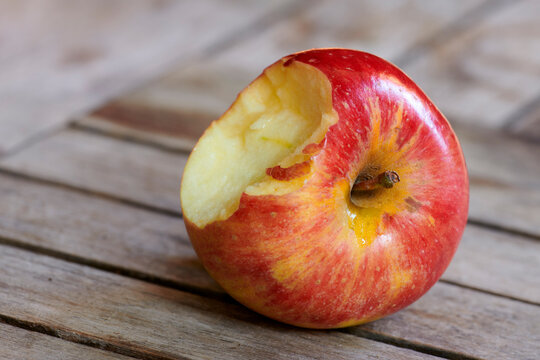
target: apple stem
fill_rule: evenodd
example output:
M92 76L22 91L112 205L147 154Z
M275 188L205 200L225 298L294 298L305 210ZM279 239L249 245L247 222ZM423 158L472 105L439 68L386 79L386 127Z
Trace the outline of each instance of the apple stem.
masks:
M366 180L365 177L357 178L351 190L352 194L361 192L366 191L374 190L380 188L393 188L394 184L400 181L399 175L394 171L389 170L382 173L375 177L372 177Z

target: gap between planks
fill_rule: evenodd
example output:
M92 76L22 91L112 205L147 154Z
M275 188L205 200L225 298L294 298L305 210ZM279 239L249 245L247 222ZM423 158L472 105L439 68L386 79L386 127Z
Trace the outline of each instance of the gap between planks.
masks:
M89 196L92 196L113 201L119 203L127 205L132 207L149 211L176 218L182 218L181 212L173 211L173 210L130 199L123 197L112 195L111 193L103 191L99 191L66 183L59 181L44 178L37 176L31 175L16 171L3 168L0 168L0 174L41 184L53 186L62 189L75 192Z
M432 346L427 346L423 344L398 338L388 336L384 334L374 331L356 330L353 332L346 328L344 329L338 330L345 333L349 333L372 340L381 342L399 347L401 347L442 358L453 360L482 360L481 358L469 356L462 353L448 350Z
M425 55L435 44L448 41L452 37L456 36L465 31L475 23L489 16L490 14L500 10L500 9L515 3L515 1L509 0L488 0L483 2L476 7L466 13L455 21L426 39L414 44L408 49L394 59L394 63L401 68L405 67L420 57Z
M21 324L18 320L8 316L4 316L0 315L0 337L2 340L2 346L0 346L0 358L12 360L28 360L32 359L47 360L69 359L86 360L128 360L133 358L93 347L70 341L64 340L54 335L45 334L41 332L36 331L29 326L25 329L25 324Z
M514 112L515 113L508 118L503 127L503 130L518 137L523 140L538 144L540 140L539 125L534 125L540 123L540 93L538 93L536 97Z
M525 299L520 298L487 290L461 283L461 282L444 279L439 279L440 282L458 287L467 289L475 291L494 296L506 299L523 303L540 307L540 303L538 302L532 301Z
M253 37L274 25L287 18L295 16L309 6L315 6L316 4L321 2L321 0L294 0L266 14L255 20L242 29L237 32L217 41L201 51L198 55L193 58L190 63L196 63L197 61L204 60L207 58L212 57L229 48L248 39Z
M19 249L80 265L89 267L130 278L143 281L157 285L214 299L229 303L236 302L228 294L210 289L200 285L200 287L168 279L148 273L96 260L49 248L23 242L17 239L0 236L0 245L8 246Z
M495 224L472 218L467 219L467 223L481 227L487 229L503 232L507 234L520 236L536 240L540 240L540 235L518 229L500 225Z
M0 322L9 325L32 332L43 334L67 341L75 344L79 344L121 355L142 360L171 360L172 358L168 357L164 357L157 354L150 354L144 351L132 348L128 346L120 346L105 341L101 339L79 334L66 330L56 328L35 322L19 319L0 313ZM183 359L188 360L188 357L175 357L174 359Z

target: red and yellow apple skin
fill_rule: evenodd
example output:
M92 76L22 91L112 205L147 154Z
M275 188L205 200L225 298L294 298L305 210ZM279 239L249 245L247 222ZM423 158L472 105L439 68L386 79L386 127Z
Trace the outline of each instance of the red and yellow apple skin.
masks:
M243 193L237 210L227 220L217 221L200 228L186 217L185 221L193 246L209 274L236 300L257 312L282 322L309 328L335 328L356 325L384 317L409 305L429 290L444 272L456 250L466 223L468 206L468 176L460 145L448 122L417 85L395 66L372 54L346 49L317 49L289 55L272 66L288 66L293 62L301 62L316 68L328 78L332 89L332 103L339 120L328 129L323 141L303 148L312 157L306 162L287 169L268 169L267 173L284 182L303 176L304 186L287 194L254 196ZM350 193L352 184L360 173L372 177L385 170L395 170L402 180L392 188L366 192L353 203Z

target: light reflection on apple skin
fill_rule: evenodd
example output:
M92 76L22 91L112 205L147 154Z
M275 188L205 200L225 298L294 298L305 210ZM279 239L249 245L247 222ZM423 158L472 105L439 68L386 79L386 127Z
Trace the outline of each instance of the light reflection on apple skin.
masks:
M425 94L421 93L422 97L420 97L419 93L409 91L403 83L399 79L394 76L389 75L380 79L376 82L381 91L386 91L392 98L401 99L408 104L410 108L416 112L416 116L423 119L423 124L429 128L431 133L436 139L437 144L442 150L442 152L448 152L448 144L443 135L442 134L443 131L448 131L448 129L440 129L443 127L449 127L448 122L442 122L433 116L433 109L436 109L438 115L442 115Z

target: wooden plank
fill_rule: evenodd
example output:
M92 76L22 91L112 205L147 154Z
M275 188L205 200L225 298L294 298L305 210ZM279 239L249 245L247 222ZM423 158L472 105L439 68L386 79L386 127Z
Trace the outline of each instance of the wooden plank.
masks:
M540 108L536 109L534 114L528 114L531 116L528 116L510 128L511 132L540 143Z
M47 326L83 339L92 339L103 346L128 355L156 359L198 359L202 358L221 359L256 358L289 359L343 359L366 358L389 359L434 359L431 356L334 331L311 331L278 324L263 318L238 305L225 303L131 279L5 246L0 246L0 262L4 265L0 269L0 311L18 319ZM520 315L519 308L516 316L519 322Z
M137 144L115 140L107 137L71 130L65 130L27 149L1 161L5 168L19 171L25 174L31 174L46 179L58 182L132 202L143 204L174 213L180 213L180 200L179 196L181 177L187 158L186 154L176 154Z
M436 42L426 54L405 66L405 70L424 90L451 121L462 122L496 128L502 128L517 110L538 96L540 92L540 55L538 39L540 35L540 23L537 18L540 11L540 3L536 1L514 1L474 23L468 28L443 41Z
M421 299L406 309L388 317L361 327L353 328L349 332L362 335L365 331L372 331L383 336L387 334L417 343L425 343L478 358L491 359L536 359L540 351L540 307L512 301L445 284L438 283Z
M505 129L512 133L533 141L540 142L540 96L539 96L524 107L519 110L517 114L515 114L513 121L507 124Z
M147 211L109 200L92 197L72 191L0 174L0 193L3 205L0 209L0 237L6 242L48 253L59 257L140 278L199 293L224 296L224 291L206 274L191 246L183 222L180 218ZM468 225L458 251L443 279L489 292L540 304L540 270L537 266L540 262L540 242L475 226ZM33 199L30 208L28 199Z
M540 242L536 240L487 229L469 224L466 229L460 245L449 267L442 277L444 280L493 293L495 293L540 305Z
M185 164L187 155L172 153L149 147L92 134L71 130L67 130L12 156L0 161L1 168L63 183L161 209L171 212L181 212L178 197L182 169ZM537 159L540 152L540 145L523 142L496 132L466 127L455 127L463 147L470 172L471 186L470 220L502 227L540 237L540 223L537 218L540 211L540 164Z
M227 3L217 0L191 1L157 0L102 0L94 1L74 0L34 1L0 1L0 33L4 35L0 44L0 104L2 110L0 118L0 153L21 145L24 141L62 125L72 116L91 109L104 101L156 76L173 64L190 58L211 46L218 46L220 40L244 29L268 12L291 1L285 0L275 2L259 1L239 1Z
M467 127L456 127L456 132L461 142L469 170L470 182L470 203L469 216L472 220L529 234L537 237L540 236L540 162L538 161L540 152L540 144L524 142L519 139L486 129L479 129Z
M392 60L416 44L422 42L483 3L482 0L451 2L441 0L426 2L410 0L374 1L362 1L348 0L337 3L331 0L327 0L311 6L301 13L281 22L267 31L217 55L187 67L183 66L163 79L142 88L132 93L118 98L93 112L91 116L80 120L81 125L116 135L132 137L178 149L190 149L193 145L193 140L199 137L210 122L226 110L240 90L252 80L270 63L290 53L314 47L348 47L368 51Z
M97 359L110 360L128 360L133 358L78 344L62 340L58 338L0 323L0 337L2 340L0 348L0 358L12 360L49 360L68 359L93 360Z
M0 196L2 203L0 210L0 238L10 239L27 247L39 248L48 253L53 253L65 258L141 278L157 279L161 283L167 283L177 287L195 289L205 292L224 294L223 290L209 277L200 263L191 245L181 218L140 209L110 200L84 195L77 192L25 180L10 176L0 175Z

